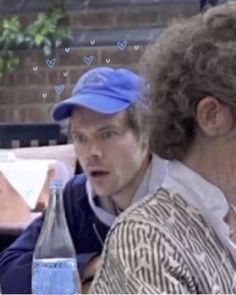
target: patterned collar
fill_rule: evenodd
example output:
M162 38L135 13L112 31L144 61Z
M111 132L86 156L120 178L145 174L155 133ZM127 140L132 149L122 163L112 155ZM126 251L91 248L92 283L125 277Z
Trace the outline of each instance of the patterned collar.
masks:
M182 163L178 161L170 161L168 167L168 172L166 177L163 183L162 187L179 194L189 203L193 206L197 208L201 213L210 226L214 229L216 233L221 240L223 244L227 247L236 261L236 246L230 238L230 230L229 226L225 223L224 218L227 214L229 209L229 205L227 200L223 192L218 188L206 180L201 176L188 167Z

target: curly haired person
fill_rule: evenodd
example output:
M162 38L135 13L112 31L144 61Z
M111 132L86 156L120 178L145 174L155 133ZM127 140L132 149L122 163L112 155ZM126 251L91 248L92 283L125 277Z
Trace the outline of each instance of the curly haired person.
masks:
M143 58L144 72L150 87L146 97L145 108L140 108L140 121L145 129L149 126L151 137L150 145L153 151L164 158L170 160L167 174L160 188L120 216L108 235L101 268L98 272L92 285L90 293L179 293L183 294L236 293L236 137L236 2L230 2L224 5L209 9L205 14L200 14L190 19L172 25L162 37L148 48Z

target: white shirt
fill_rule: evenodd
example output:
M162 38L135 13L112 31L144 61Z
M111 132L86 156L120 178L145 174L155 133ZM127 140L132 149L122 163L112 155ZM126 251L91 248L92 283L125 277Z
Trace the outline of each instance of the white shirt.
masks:
M199 210L207 222L214 230L224 245L228 248L236 262L236 246L234 242L230 239L230 229L223 219L227 215L229 208L228 202L223 192L218 188L206 180L197 173L192 170L182 163L178 161L171 161L168 165L168 171L162 185L162 187L179 194L190 204Z

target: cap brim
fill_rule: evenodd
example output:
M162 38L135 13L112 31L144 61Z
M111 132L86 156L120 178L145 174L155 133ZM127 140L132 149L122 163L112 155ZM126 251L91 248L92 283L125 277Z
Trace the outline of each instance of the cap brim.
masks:
M111 114L119 112L127 108L130 104L130 102L119 100L116 99L118 98L112 98L111 96L107 97L103 95L95 94L96 93L92 94L80 94L72 97L58 104L53 108L52 113L52 117L55 121L59 121L67 118L70 117L72 111L74 107L79 107L79 106L87 108L100 113L107 114Z

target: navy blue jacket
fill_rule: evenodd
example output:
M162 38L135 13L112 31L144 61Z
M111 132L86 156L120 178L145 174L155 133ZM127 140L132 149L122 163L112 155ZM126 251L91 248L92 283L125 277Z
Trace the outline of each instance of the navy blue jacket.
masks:
M76 176L69 181L65 187L63 196L64 200L65 212L69 228L77 255L79 268L83 268L83 261L85 262L88 257L102 252L103 247L102 242L105 240L109 227L101 222L94 213L89 204L85 185L86 179L85 175L81 174ZM31 293L31 274L32 258L36 242L43 222L44 216L42 216L34 221L9 248L3 251L0 255L0 280L3 293L16 293L20 294Z

